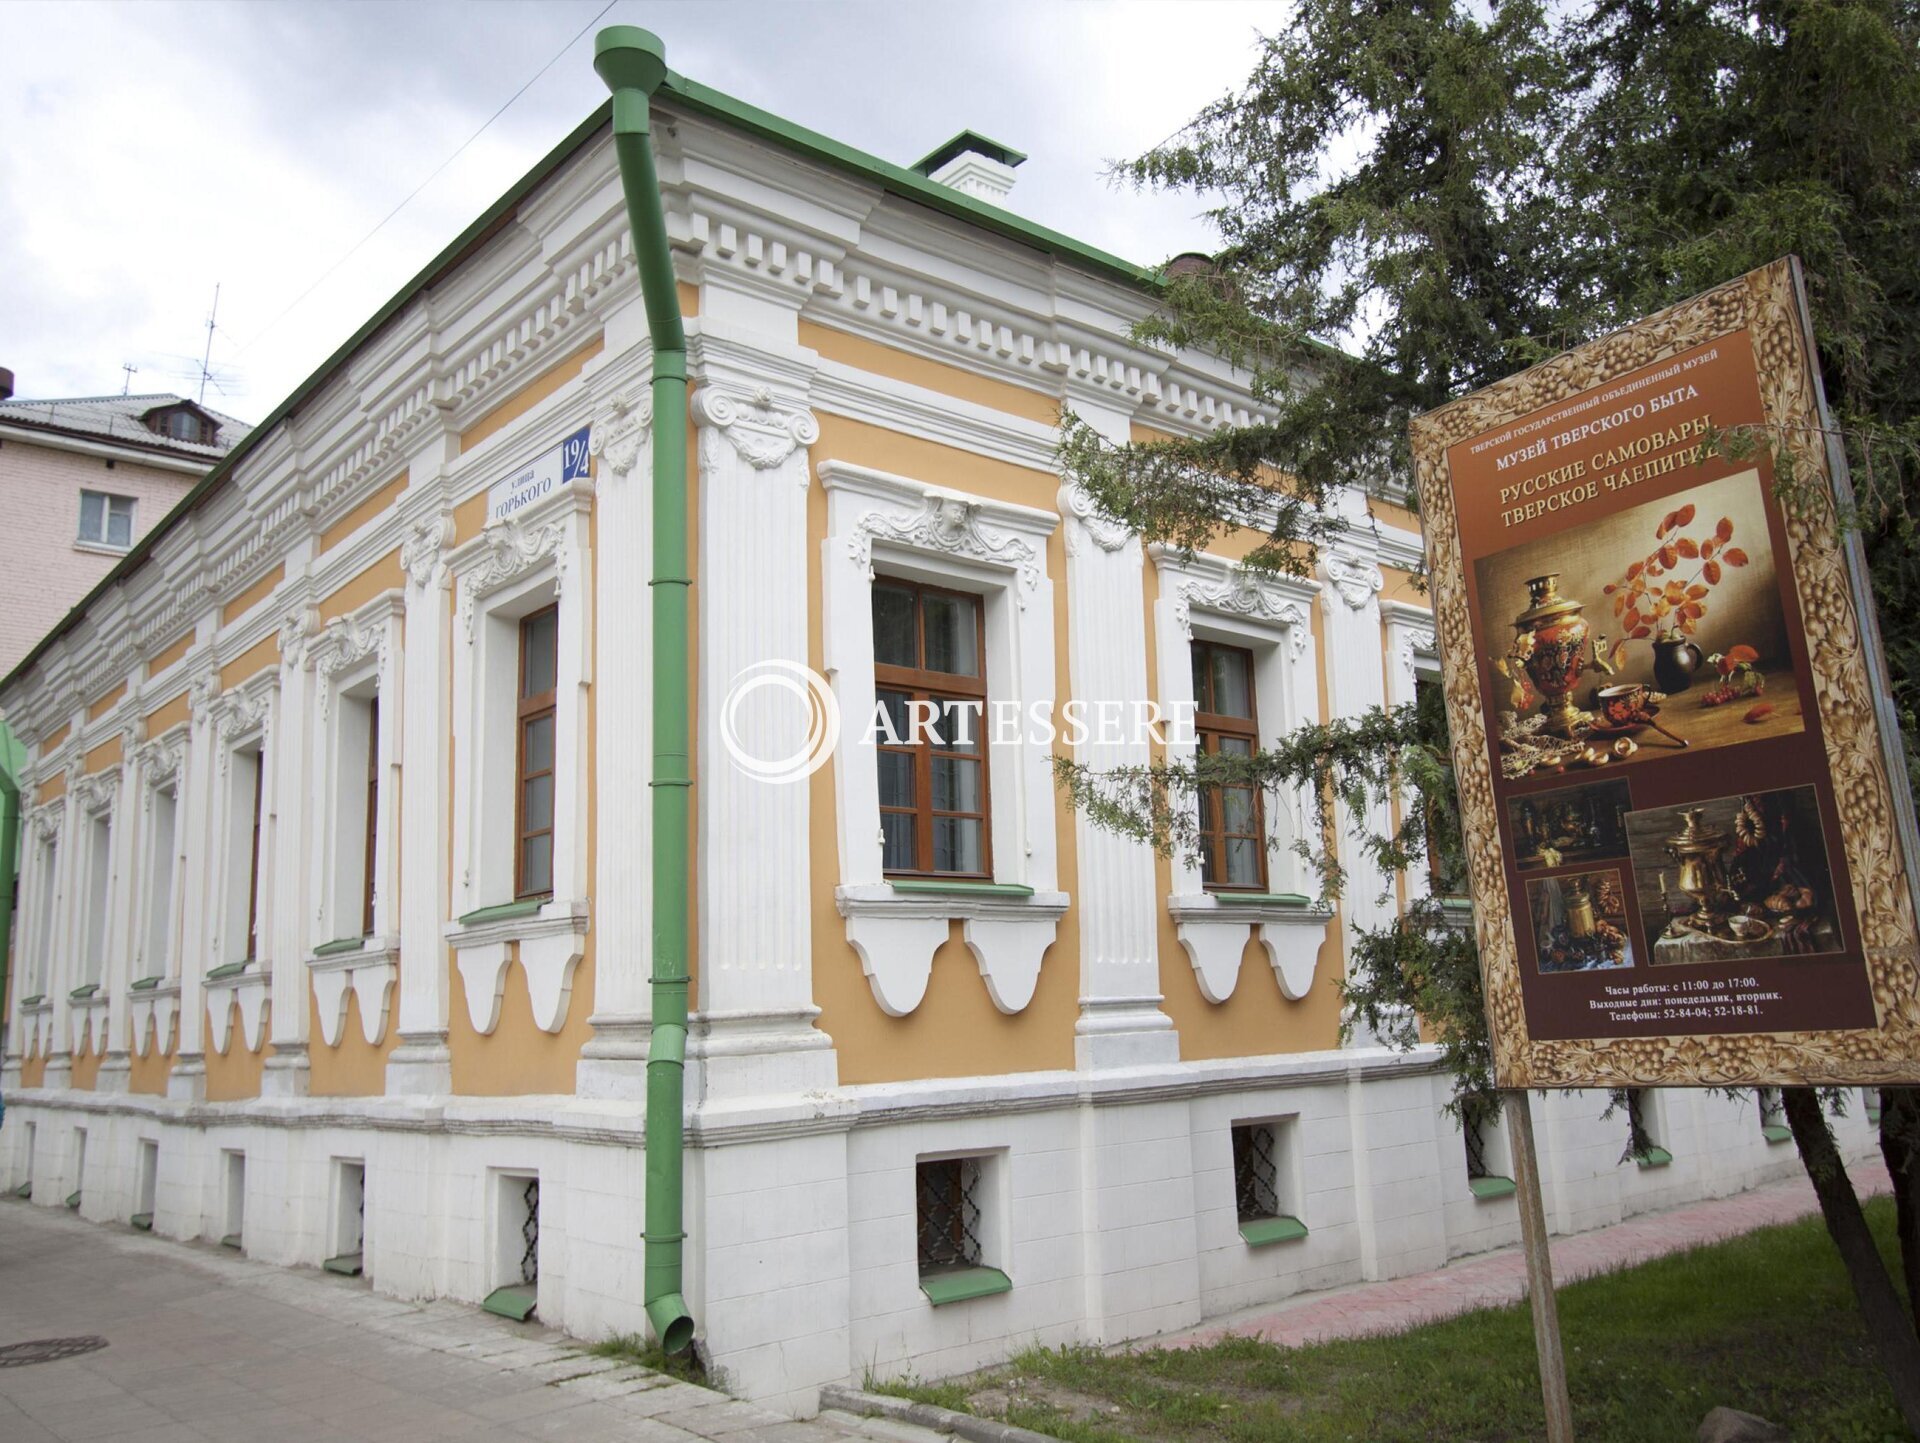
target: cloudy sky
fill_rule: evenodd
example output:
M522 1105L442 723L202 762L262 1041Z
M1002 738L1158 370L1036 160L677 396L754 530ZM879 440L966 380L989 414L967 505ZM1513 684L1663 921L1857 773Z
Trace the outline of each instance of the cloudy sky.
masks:
M1285 8L1274 0L938 2L927 0L618 0L596 20L605 0L287 0L283 3L66 3L9 3L0 60L0 360L24 398L118 393L134 363L133 390L195 393L214 285L221 286L208 404L250 420L261 418L433 254L605 97L590 64L593 29L623 21L656 30L679 72L885 158L906 164L968 126L1028 153L1011 205L1034 219L1143 263L1211 242L1194 196L1137 195L1107 182L1105 163L1149 148L1250 72L1256 33L1277 28ZM534 83L449 165L448 160L529 80Z

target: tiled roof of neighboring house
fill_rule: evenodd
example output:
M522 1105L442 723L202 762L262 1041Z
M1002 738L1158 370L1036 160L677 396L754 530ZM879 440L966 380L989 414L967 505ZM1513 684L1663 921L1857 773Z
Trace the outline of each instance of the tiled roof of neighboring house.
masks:
M169 392L151 394L33 400L15 398L0 402L0 424L33 428L216 463L227 455L252 429L247 423ZM218 426L213 444L185 441L156 430L144 419L156 410L179 407L196 411Z

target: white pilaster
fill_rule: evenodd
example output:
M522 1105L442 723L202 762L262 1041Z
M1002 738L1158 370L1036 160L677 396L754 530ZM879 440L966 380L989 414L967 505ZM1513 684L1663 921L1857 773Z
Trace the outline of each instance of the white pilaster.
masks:
M649 1033L652 896L651 868L652 622L651 406L645 377L629 375L625 387L616 389L594 421L597 546L604 563L597 568L596 713L599 728L593 800L597 826L593 892L595 910L593 1037L584 1045L576 1073L576 1092L583 1097L642 1098ZM609 320L609 351L623 352L643 342L623 333L618 321L637 322L642 314L637 300L624 317Z
M418 522L400 548L406 579L406 633L402 680L402 765L399 836L401 848L399 1044L389 1056L386 1089L389 1094L445 1094L451 1090L450 1054L447 1043L450 979L447 945L443 935L449 883L446 838L450 721L446 679L450 668L450 572L444 555L454 536L453 520L443 513Z
M766 765L806 755L815 709L798 670L807 667L809 447L819 432L793 376L779 390L747 384L730 371L723 380L712 369L693 401L700 474L698 798L701 1051L705 1097L788 1092L833 1085L835 1070L828 1038L812 1027L808 785L798 766L785 776L755 774L738 757Z
M1178 1061L1178 1040L1164 1011L1158 978L1157 877L1151 846L1096 826L1083 813L1076 816L1082 969L1075 1057L1080 1068L1108 1068ZM1075 752L1077 762L1098 769L1147 764L1151 757L1146 736L1134 723L1134 704L1148 696L1142 542L1137 535L1096 513L1086 493L1070 484L1059 492L1066 533L1070 696L1085 706L1089 736ZM1075 414L1112 442L1125 443L1131 434L1127 415L1074 398Z
M50 945L46 996L50 1004L51 1038L43 1085L51 1089L71 1086L71 991L77 984L84 906L83 866L86 843L84 819L77 804L77 786L82 774L77 759L67 769L67 788L59 804L62 809L61 831L65 840L56 857L56 900Z
M184 882L182 923L179 947L180 983L178 1047L168 1083L169 1098L196 1102L205 1098L204 1017L204 973L216 964L210 961L213 914L219 896L215 878L213 834L217 732L212 709L219 685L209 656L206 670L189 687L190 720L187 761L183 787L185 842L182 853L189 861Z
M268 1096L305 1096L309 1076L308 1041L309 1019L307 973L303 964L307 913L308 848L313 825L312 770L306 650L318 624L318 612L304 605L289 612L280 627L279 715L267 761L273 769L275 806L272 929L266 941L270 974L270 1033L275 1051L264 1063L261 1094Z
M1351 718L1386 704L1384 642L1379 595L1384 585L1376 548L1365 526L1362 499L1349 494L1340 507L1353 523L1342 537L1320 547L1319 567L1324 585L1321 597L1326 646L1329 706L1333 717ZM1343 809L1338 820L1338 855L1347 875L1340 910L1344 957L1352 959L1357 934L1386 925L1393 918L1392 878L1368 857L1361 846L1362 830ZM1375 804L1363 827L1381 833L1392 831L1391 813L1385 803ZM1355 1020L1354 1045L1377 1045L1378 1041Z

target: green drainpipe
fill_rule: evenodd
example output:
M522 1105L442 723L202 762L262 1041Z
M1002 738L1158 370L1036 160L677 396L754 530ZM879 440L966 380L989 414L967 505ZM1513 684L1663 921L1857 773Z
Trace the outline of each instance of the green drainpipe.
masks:
M644 1305L657 1339L668 1354L679 1354L693 1342L694 1323L682 1294L684 1073L688 1010L688 863L690 836L689 702L686 429L686 344L650 137L650 97L667 77L663 43L646 29L614 25L596 35L594 68L612 91L613 133L652 341L652 523L653 758L651 775L653 942L651 1029L647 1068Z
M10 758L5 755L9 741L4 724L0 724L0 1000L6 999L11 967L10 943L16 873L16 848L21 812L18 787L9 767ZM11 1012L17 1016L17 1002Z

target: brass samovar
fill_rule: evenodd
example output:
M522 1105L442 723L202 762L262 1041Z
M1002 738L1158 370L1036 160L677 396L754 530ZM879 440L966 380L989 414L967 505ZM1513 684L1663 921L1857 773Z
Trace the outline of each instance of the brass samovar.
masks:
M1695 911L1685 925L1711 934L1728 936L1726 901L1729 895L1720 858L1729 842L1728 834L1704 822L1704 807L1682 808L1682 827L1664 841L1664 849L1678 866L1677 882L1679 890L1695 901Z

